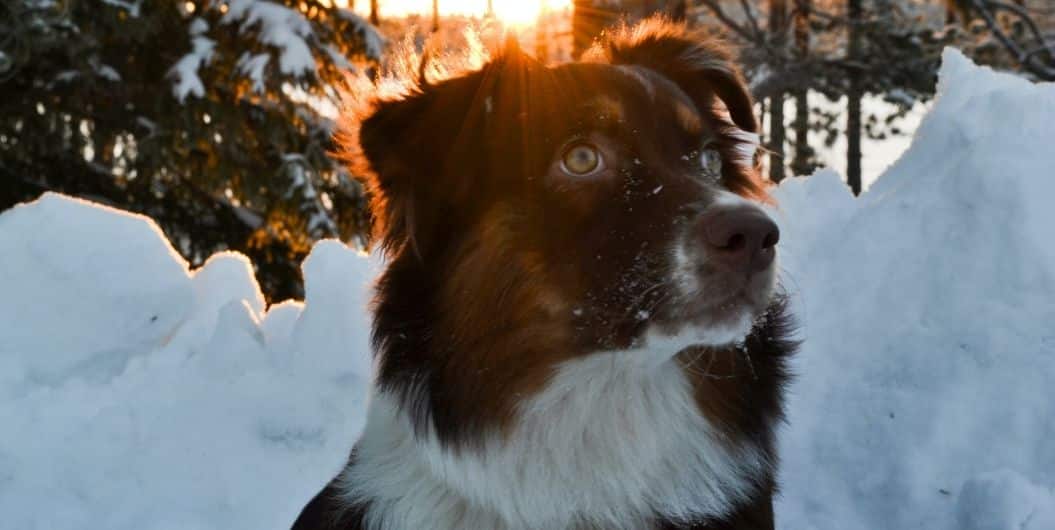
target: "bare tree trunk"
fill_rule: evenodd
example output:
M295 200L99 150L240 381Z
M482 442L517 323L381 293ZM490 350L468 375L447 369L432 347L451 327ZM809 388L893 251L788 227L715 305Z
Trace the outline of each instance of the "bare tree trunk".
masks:
M774 182L779 182L785 178L784 147L786 139L786 130L784 120L784 92L778 92L771 97L770 108L770 156L769 179ZM783 43L787 19L787 5L786 0L770 0L769 27L775 38L775 42L778 47Z
M813 151L808 141L809 127L809 118L808 93L807 89L803 88L793 92L795 104L795 117L793 126L794 134L794 154L791 164L792 174L797 175L806 175L813 171ZM812 0L795 0L794 21L794 35L797 55L799 59L805 59L809 54L809 42L810 36L809 19L812 6Z
M862 89L858 74L851 73L848 95L847 134L847 182L854 195L859 195L862 189L861 160L861 136L862 122L861 111ZM848 0L849 35L848 54L851 60L857 59L861 53L861 43L860 26L863 15L863 0Z
M370 13L369 17L370 23L376 26L380 24L379 17L379 0L370 0Z
M783 180L785 176L784 145L786 141L786 131L784 109L784 93L778 93L770 98L770 144L768 148L770 152L770 157L769 177L771 181L777 183Z
M436 33L439 29L439 13L438 0L432 0L432 31Z

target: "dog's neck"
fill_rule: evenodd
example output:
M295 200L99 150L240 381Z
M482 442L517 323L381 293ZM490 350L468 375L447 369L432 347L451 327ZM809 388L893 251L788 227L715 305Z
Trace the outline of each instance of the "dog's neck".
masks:
M455 450L416 435L411 423L390 394L375 396L364 436L357 445L354 459L338 480L344 501L363 512L363 528L388 530L486 528L500 530L554 529L652 529L658 519L690 521L721 517L755 493L759 479L770 471L764 450L750 443L733 441L707 421L694 400L693 388L675 357L659 365L642 363L630 352L600 353L561 364L544 390L520 403L516 425L504 438L496 434L476 447Z

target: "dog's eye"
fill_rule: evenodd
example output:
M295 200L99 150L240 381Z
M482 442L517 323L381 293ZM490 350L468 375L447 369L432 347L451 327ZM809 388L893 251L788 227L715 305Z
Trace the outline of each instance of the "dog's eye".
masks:
M697 156L699 161L701 171L704 177L716 181L721 179L722 159L721 155L715 146L709 141L705 141L701 146Z
M595 146L587 143L577 143L568 147L562 154L561 163L563 171L571 175L578 176L588 175L601 169L603 163L600 152Z

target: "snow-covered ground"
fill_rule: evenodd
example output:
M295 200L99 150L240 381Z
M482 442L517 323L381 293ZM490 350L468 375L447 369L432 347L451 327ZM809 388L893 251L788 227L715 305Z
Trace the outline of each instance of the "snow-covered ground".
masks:
M783 494L777 504L780 529L888 529L1049 530L1055 527L1055 250L1051 245L1055 194L1055 89L976 67L951 50L945 56L939 97L921 125L909 150L860 199L854 200L833 172L787 181L780 189L784 280L802 320L804 346L794 365L799 377L790 390L790 425L782 432ZM0 214L0 511L5 529L253 530L286 529L301 506L337 470L361 429L369 376L366 287L379 265L334 242L321 242L305 263L306 303L282 303L266 310L248 262L238 254L219 254L192 272L149 220L55 194Z

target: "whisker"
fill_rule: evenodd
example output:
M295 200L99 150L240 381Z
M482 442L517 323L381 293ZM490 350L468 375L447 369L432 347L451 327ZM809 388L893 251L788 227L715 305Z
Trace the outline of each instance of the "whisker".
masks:
M738 377L734 374L730 375L719 375L711 372L715 356L715 352L708 348L701 348L693 360L688 362L679 361L680 366L690 373L710 379L719 380L732 379ZM697 362L702 358L704 354L709 354L707 365L701 369L696 366Z

